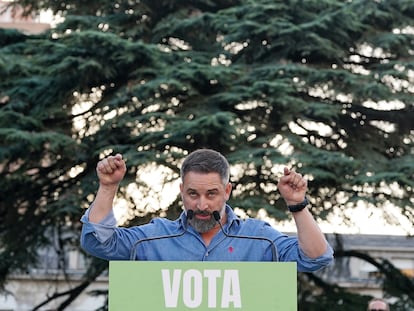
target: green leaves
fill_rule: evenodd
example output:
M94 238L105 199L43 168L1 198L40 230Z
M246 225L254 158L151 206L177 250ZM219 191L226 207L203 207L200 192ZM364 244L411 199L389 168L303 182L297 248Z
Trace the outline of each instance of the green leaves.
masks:
M414 67L412 31L414 5L413 1L338 1L332 0L286 1L261 0L219 1L102 1L96 2L74 1L64 2L19 0L29 10L50 9L63 15L65 20L47 33L36 36L24 35L16 31L0 30L0 186L9 193L0 193L0 221L4 235L0 235L0 244L12 245L16 226L25 235L31 235L36 222L37 236L25 242L35 245L26 253L24 246L14 251L2 268L4 273L29 265L36 246L46 244L49 231L70 232L75 240L79 232L79 216L92 200L97 187L95 169L97 161L104 155L120 152L128 159L128 173L120 193L132 202L126 190L129 183L137 183L141 193L152 193L139 179L141 170L155 163L169 174L158 177L161 184L177 180L181 160L188 152L201 147L214 148L224 153L234 167L232 181L236 185L230 202L254 215L261 209L278 219L289 217L276 187L280 167L287 165L309 176L309 195L318 206L318 216L327 217L332 211L330 206L352 206L358 201L398 205L410 222L414 222L410 208L414 190L412 76ZM181 207L178 195L165 212L167 216L175 217ZM141 202L135 202L130 215L141 214L147 206ZM129 223L140 223L143 219L134 217ZM343 196L339 204L335 195L338 191ZM396 186L399 191L387 191Z

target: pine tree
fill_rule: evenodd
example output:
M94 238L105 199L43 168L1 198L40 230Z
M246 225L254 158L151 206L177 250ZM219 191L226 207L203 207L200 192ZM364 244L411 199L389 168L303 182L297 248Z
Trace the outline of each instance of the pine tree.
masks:
M133 211L125 221L126 226L142 223L154 216L175 217L181 210L178 194L165 209L156 210L146 201L139 202L127 191L130 184L135 184L142 195L161 200L140 178L140 173L153 166L161 169L158 182L166 184L178 179L180 161L192 150L206 146L221 151L240 172L232 176L234 188L231 204L244 209L253 218L260 208L276 219L285 219L289 217L275 186L281 165L292 166L310 177L310 196L315 216L324 219L333 211L332 206L344 210L352 209L359 200L381 208L389 204L397 205L410 223L414 222L413 100L414 3L410 0L366 1L311 0L307 1L242 0L208 1L68 1L64 2L22 0L10 4L23 6L29 15L48 8L65 19L55 29L33 37L16 31L0 29L0 258L0 278L3 283L10 272L26 269L36 263L39 248L50 246L55 236L59 237L59 251L77 248L81 215L92 201L97 187L95 165L104 155L119 152L127 159L128 173L119 192Z

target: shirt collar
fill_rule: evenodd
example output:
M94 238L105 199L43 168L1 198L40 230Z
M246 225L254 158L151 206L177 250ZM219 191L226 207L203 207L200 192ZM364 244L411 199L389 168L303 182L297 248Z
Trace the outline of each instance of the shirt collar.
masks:
M226 204L227 223L228 227L230 227L234 224L236 225L240 224L240 218L235 214L233 210L230 206Z

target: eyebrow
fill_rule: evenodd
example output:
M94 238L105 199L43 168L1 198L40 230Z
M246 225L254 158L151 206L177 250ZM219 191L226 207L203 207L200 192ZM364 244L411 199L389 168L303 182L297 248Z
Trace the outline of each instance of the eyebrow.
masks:
M217 188L210 188L212 189L208 189L207 188L206 193L217 192L220 190ZM196 189L192 188L189 188L185 191L188 192L195 192L199 193L198 192Z

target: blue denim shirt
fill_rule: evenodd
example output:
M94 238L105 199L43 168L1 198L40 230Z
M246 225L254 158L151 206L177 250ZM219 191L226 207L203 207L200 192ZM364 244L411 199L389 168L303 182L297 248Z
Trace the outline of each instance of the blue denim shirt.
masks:
M91 223L88 218L89 210L80 218L83 223L81 239L81 245L89 254L108 260L129 260L132 253L136 260L161 261L273 261L271 244L266 240L227 237L221 230L216 234L208 246L206 246L200 234L190 226L186 226L186 216L183 212L180 217L174 221L163 218L156 218L147 224L129 228L117 227L115 218L112 212L99 224ZM333 250L329 245L324 255L313 259L306 256L300 248L296 237L286 235L276 230L266 222L255 219L242 220L236 216L231 208L226 206L227 222L222 229L229 235L264 237L273 241L276 248L279 261L295 261L299 272L311 272L319 269L333 262ZM168 236L170 235L180 235L175 237L150 240L136 243L138 241L152 237Z

